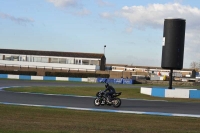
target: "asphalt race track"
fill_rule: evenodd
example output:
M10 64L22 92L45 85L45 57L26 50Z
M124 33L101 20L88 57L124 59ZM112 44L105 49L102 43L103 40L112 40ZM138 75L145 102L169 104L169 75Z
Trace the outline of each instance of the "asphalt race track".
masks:
M34 106L32 105L60 108L78 109L87 110L91 110L109 112L133 113L140 114L166 115L167 116L179 116L196 117L200 117L200 103L187 103L177 102L157 101L153 101L134 99L122 99L122 104L119 108L115 108L112 106L100 106L98 107L94 106L93 101L94 103L94 97L81 97L77 96L57 95L46 95L40 94L20 93L10 92L1 90L2 87L21 86L91 86L89 87L96 86L102 86L102 89L104 89L104 84L91 84L71 82L41 81L33 81L11 80L0 80L0 104L8 104ZM131 87L131 85L122 85L122 86L127 88Z

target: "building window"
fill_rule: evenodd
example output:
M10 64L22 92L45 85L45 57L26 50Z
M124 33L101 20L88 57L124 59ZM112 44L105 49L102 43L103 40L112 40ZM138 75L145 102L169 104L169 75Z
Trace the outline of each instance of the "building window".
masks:
M76 61L75 64L77 64L81 65L81 60L77 59L74 61Z
M59 58L51 58L50 63L59 63Z
M14 61L19 61L19 56L11 56L11 60Z
M91 60L90 66L91 65L99 65L99 61L95 60Z
M33 57L33 62L41 62L41 60L42 62L41 57Z
M78 64L78 60L77 61L76 59L75 64Z
M113 70L117 68L113 67L112 67Z
M20 56L20 60L18 61L26 61L26 56Z
M0 60L3 60L3 55L0 55Z
M5 58L5 60L10 60L8 61L12 60L11 57L11 55L6 55Z
M28 62L32 62L32 56L28 55L27 56L27 60Z
M19 56L13 55L5 55L5 60L14 61L19 61L20 57L19 59ZM3 56L3 55L2 54L2 56ZM3 60L3 57L2 58Z
M42 57L41 60L42 63L48 63L49 62L49 58L47 57Z
M82 60L82 64L85 65L89 65L89 60Z
M74 64L74 59L66 59L66 63L69 64Z
M59 61L59 63L64 64L66 64L66 59L62 58L60 58Z

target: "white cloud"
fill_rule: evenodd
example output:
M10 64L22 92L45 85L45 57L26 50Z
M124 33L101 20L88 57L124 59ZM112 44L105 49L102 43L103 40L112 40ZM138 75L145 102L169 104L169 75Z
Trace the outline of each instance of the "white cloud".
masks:
M34 20L29 18L25 18L19 17L18 18L8 14L2 13L0 11L0 18L4 19L8 19L18 24L24 24L34 22Z
M108 2L106 2L102 0L96 0L97 4L100 6L113 6L113 4Z
M197 8L193 8L189 6L185 6L178 3L169 4L171 3L167 4L151 4L145 7L146 6L132 6L130 7L126 6L122 7L121 11L117 12L118 17L120 17L124 18L129 21L130 24L134 27L140 28L141 27L147 27L160 28L163 26L164 20L164 19L169 18L181 18L186 19L187 25L188 27L193 28L199 27L200 19L198 19L200 16L200 10Z
M54 4L54 6L59 7L73 7L78 5L78 4L77 0L48 0L46 1L50 2Z
M68 13L79 16L85 16L90 14L91 12L90 10L86 9L81 5L80 0L46 0L49 2L53 3L56 8L65 9L67 9L67 13Z
M114 20L114 16L111 14L107 12L104 12L99 14L101 18L107 19L108 20L112 20L113 21Z
M85 9L78 11L74 14L76 15L81 16L89 15L91 12L89 10Z
M199 37L200 39L199 31L200 29L198 28L199 29L189 31L187 32L186 30L185 45L185 55L186 59L190 60L190 62L194 61L198 61L199 63L200 59L200 51L199 53L200 45L200 41Z

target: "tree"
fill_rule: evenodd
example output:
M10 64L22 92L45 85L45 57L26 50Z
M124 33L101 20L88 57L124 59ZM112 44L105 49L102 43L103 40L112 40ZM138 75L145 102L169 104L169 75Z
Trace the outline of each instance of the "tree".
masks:
M196 62L192 61L194 62L191 62L190 67L195 70L198 71L199 70L199 66L200 64Z
M199 60L198 67L199 72L200 70L200 62Z

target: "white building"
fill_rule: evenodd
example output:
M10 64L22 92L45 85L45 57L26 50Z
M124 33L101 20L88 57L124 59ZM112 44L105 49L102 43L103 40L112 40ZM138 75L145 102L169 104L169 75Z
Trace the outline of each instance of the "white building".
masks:
M69 52L46 51L27 50L7 49L0 49L0 65L13 66L19 66L19 65L23 67L38 67L53 68L72 69L77 69L94 70L92 71L99 70L105 70L105 67L106 59L104 55L105 54L91 53Z

